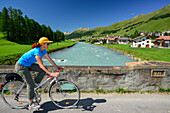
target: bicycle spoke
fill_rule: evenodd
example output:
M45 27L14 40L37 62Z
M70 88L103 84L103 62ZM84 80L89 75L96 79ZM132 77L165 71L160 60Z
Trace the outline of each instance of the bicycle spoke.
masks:
M13 108L25 108L28 104L29 102L27 98L27 93L26 84L24 87L21 85L24 85L23 82L19 81L9 81L11 82L7 82L4 86L2 90L2 91L1 95L5 103L9 106Z
M80 98L80 92L77 86L73 83L69 81L60 81L56 83L52 86L51 87L49 93L50 93L50 97L53 103L59 107L64 108L69 108L75 106L78 102Z

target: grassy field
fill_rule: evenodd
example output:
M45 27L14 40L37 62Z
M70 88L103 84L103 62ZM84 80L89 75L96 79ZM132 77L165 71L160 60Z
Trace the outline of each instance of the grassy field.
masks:
M104 45L100 45L102 46L113 49L117 50L127 55L129 54L133 56L134 57L142 59L140 60L155 61L165 61L170 62L170 49L164 48L131 48L130 45L125 45L115 44L117 45L109 44L102 44Z
M23 45L12 42L9 41L2 38L2 35L0 38L0 57L1 57L0 61L0 65L14 65L15 63L21 56L23 54L31 49L31 45ZM53 43L49 46L48 53L58 50L66 48L69 46L71 46L75 44L75 42L69 41L62 41L64 42L59 42L57 46L57 43Z

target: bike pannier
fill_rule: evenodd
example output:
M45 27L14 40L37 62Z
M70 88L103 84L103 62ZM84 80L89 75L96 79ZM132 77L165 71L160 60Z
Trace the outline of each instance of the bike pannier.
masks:
M7 74L5 78L7 82L8 81L19 80L23 81L21 76L15 73L10 73L8 74Z

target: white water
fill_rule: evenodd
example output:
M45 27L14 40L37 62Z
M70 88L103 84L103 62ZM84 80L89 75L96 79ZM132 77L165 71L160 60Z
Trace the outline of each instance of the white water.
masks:
M125 66L125 63L128 62L134 62L134 60L129 57L118 52L104 47L93 45L85 43L79 43L74 46L70 48L58 51L55 52L50 54L50 56L54 61L57 65L80 65L85 66L83 65L90 66ZM45 65L52 65L47 61L48 60L43 57L43 61Z

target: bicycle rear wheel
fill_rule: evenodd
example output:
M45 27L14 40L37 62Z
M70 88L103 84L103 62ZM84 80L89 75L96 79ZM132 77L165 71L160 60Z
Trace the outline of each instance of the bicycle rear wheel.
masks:
M21 81L15 80L17 81L10 81L5 83L2 89L1 96L4 102L10 107L15 109L19 109L26 108L28 106L29 102L27 96L27 88L25 83Z
M49 92L49 96L54 104L59 107L62 108L70 108L74 106L79 102L80 98L80 91L78 87L73 82L64 80L60 80L62 81L59 81L55 83L52 85L51 86Z

